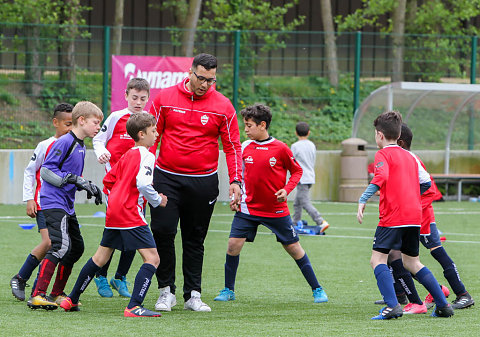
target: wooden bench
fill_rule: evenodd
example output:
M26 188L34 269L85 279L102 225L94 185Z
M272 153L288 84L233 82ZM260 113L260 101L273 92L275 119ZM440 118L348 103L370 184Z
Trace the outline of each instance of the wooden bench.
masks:
M480 183L480 174L463 174L453 173L451 174L431 174L436 183L457 183L457 201L461 202L462 190L462 182Z

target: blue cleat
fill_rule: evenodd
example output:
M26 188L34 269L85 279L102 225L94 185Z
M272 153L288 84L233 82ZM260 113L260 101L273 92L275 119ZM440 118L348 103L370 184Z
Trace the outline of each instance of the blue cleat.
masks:
M97 287L97 290L100 296L103 297L113 297L113 293L108 283L108 280L103 276L99 276L98 278L94 278L95 283Z
M225 288L221 290L218 296L214 298L214 301L231 301L235 300L235 295L234 291L233 291L228 288Z
M111 285L113 289L117 290L120 296L129 298L132 296L131 295L127 287L127 285L126 276L122 276L122 278L121 279L117 279L113 278L110 280L110 285Z
M380 310L380 314L371 318L373 320L386 320L390 319L395 318L395 319L403 316L403 310L401 304L396 304L398 305L393 308L387 307L385 307Z
M322 289L324 288L320 287L313 290L314 303L321 303L328 302L328 298L326 292Z

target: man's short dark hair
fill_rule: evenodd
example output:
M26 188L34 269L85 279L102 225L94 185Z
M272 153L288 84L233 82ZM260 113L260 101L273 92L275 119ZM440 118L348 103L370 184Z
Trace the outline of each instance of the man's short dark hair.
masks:
M56 105L54 109L53 118L57 118L60 114L62 112L68 112L68 113L72 112L72 111L74 107L72 104L66 103L60 103Z
M217 68L217 58L214 56L209 54L203 53L202 53L195 56L192 65L192 69L196 69L198 65L202 66L207 70L213 69Z
M298 136L303 137L307 136L309 131L309 127L308 123L304 122L298 122L296 125L296 132Z
M394 110L392 111L388 111L381 114L376 118L373 124L376 130L382 132L387 140L395 140L395 141L399 138L401 131L402 117L399 111Z
M261 123L263 120L266 124L266 129L268 129L272 119L272 114L270 109L268 106L261 104L257 103L255 104L247 107L241 111L241 114L245 120L247 120L252 119L257 125Z
M404 123L402 123L401 132L400 136L398 140L402 140L405 144L407 150L410 150L413 137L413 134L410 128Z
M126 124L126 128L127 132L134 141L139 141L138 134L141 131L145 131L148 127L156 125L156 120L154 116L149 113L145 112L140 112L134 113L128 119Z
M127 96L131 89L135 89L138 91L146 91L150 96L150 86L148 81L142 78L133 78L128 81L126 89Z

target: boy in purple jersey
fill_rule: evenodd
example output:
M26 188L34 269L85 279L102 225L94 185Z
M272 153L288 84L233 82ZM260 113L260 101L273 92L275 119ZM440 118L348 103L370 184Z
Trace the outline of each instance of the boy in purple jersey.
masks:
M60 261L63 265L62 278L59 282L57 289L52 290L52 296L63 295L63 291L74 264L83 255L84 245L74 208L75 194L76 190L85 190L88 198L95 197L95 203L99 205L102 201L102 195L100 189L91 182L81 177L83 171L86 148L83 140L88 137L92 138L98 133L103 116L102 112L93 102L78 102L72 112L73 127L71 131L57 140L52 147L40 171L41 176L44 182L41 188L40 203L44 213L51 244L51 248L47 253L41 265L38 280L31 300L26 303L32 309L42 308L48 310L55 310L59 305L45 295L56 266Z

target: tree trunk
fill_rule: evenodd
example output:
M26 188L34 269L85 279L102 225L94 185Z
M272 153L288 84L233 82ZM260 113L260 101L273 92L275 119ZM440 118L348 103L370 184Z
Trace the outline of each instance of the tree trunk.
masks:
M124 0L115 0L115 7L114 26L112 32L112 40L113 44L112 51L114 55L120 55L121 53L122 36L122 32L124 17Z
M59 79L63 87L74 91L76 86L76 73L75 50L75 39L78 34L78 28L77 24L80 13L72 9L80 5L79 0L64 0L63 13L61 20L61 24L66 25L60 28L62 33L60 45L59 63L60 67L59 72Z
M25 42L26 53L25 54L25 69L26 91L29 94L34 97L39 97L43 88L43 77L44 71L41 53L41 44L40 33L41 27L36 25L25 25L25 33L26 37Z
M393 32L392 36L393 42L393 55L392 70L392 74L391 78L392 82L403 81L404 78L403 73L404 49L405 20L406 12L406 0L397 0L397 6L394 10L393 17Z
M201 6L202 4L202 0L190 0L189 5L188 12L184 22L185 23L184 28L187 30L183 32L182 41L182 47L185 56L189 57L193 57L193 53L197 24L199 19Z
M326 58L327 72L329 81L332 86L337 87L338 85L338 70L337 57L335 36L335 32L333 22L330 0L321 0L321 12L324 30L325 32Z

